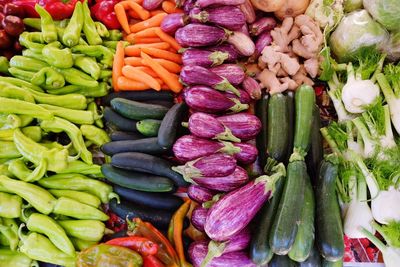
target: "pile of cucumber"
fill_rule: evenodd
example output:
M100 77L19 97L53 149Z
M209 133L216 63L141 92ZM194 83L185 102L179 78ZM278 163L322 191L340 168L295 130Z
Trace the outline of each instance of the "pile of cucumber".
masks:
M102 165L102 173L109 182L113 184L114 190L121 198L120 204L115 201L110 201L110 209L120 217L129 219L137 217L150 222L155 226L161 229L166 229L175 210L183 203L181 199L173 194L178 187L187 185L182 176L170 168L174 165L168 157L172 155L171 149L176 139L177 132L181 130L181 124L187 111L185 103L174 103L174 97L168 92L144 91L140 92L129 92L115 92L102 99L105 106L104 117L111 132L111 142L105 144L100 148L105 154L111 157L109 163Z

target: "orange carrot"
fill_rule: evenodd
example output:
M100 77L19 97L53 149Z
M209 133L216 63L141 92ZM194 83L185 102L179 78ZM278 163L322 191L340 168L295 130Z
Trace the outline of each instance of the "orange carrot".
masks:
M117 43L117 45L116 50L113 61L112 76L112 83L115 91L119 91L118 80L118 79L122 74L122 69L124 65L124 55L125 57L124 50L124 45L122 41L121 41Z
M149 38L136 38L135 40L135 44L149 44L154 43L161 42L163 41L159 38L153 37Z
M131 32L130 28L126 14L124 6L123 7L122 3L117 3L114 7L114 9L116 16L124 31L129 34Z
M126 77L130 79L138 81L143 83L158 91L161 90L161 86L152 76L141 70L137 68L130 66L124 66L122 69L122 74Z
M150 10L150 15L153 17L154 16L161 13L166 13L162 10L152 10L151 12Z
M168 60L162 59L153 59L170 72L175 73L179 73L181 70L181 66L178 64L174 62Z
M162 42L158 42L160 43L143 44L139 44L131 45L126 47L125 50L126 55L131 56L140 56L140 52L142 48L151 48L163 50L164 49L168 49L170 45L168 43Z
M143 71L148 74L154 78L158 78L158 74L154 72L155 71L150 68L146 66L138 66L140 67L135 67L138 69L142 71ZM164 82L159 83L161 84Z
M182 48L175 39L161 30L161 28L157 28L154 30L156 35L162 40L165 42L169 43L174 49L178 51Z
M163 81L172 91L177 93L181 91L182 89L182 85L176 77L169 72L160 64L156 61L154 60L148 55L144 52L143 53L142 51L141 56L143 58L143 62L157 73L158 75Z
M157 37L157 34L155 32L156 29L160 27L150 27L152 28L148 28L138 32L134 34L135 37L142 38L153 37Z
M181 64L182 62L181 55L167 51L160 49L156 48L152 48L144 47L140 49L145 53L153 57L160 58L172 61L176 63Z
M133 1L129 1L129 0L127 1L122 1L124 2L128 2L128 4L129 8L133 10L142 20L146 20L150 18L150 13L140 5L137 3Z
M160 26L163 19L167 14L168 13L161 13L141 22L135 24L130 27L131 32L133 32L135 33L150 27L158 27Z
M136 19L140 19L139 15L133 10L129 10L128 13L128 15L132 18Z
M150 89L150 88L147 84L129 79L123 76L122 76L118 78L118 87L119 87L121 91L142 90Z
M164 1L162 4L162 8L165 12L169 14L174 13L183 13L183 10L176 7L176 4L172 2L168 1Z
M125 65L136 66L134 67L143 66L142 59L139 57L125 57L124 61Z
M140 48L131 46L127 46L125 49L125 54L128 56L140 56L140 52L141 52Z

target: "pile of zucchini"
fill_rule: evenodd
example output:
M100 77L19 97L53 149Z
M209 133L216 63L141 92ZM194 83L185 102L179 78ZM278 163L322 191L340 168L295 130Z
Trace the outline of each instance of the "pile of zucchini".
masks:
M186 186L187 184L179 173L174 172L171 168L174 164L167 159L171 153L171 149L176 139L177 132L181 127L182 120L187 112L187 106L183 103L174 104L174 97L168 92L143 91L139 92L115 92L102 99L105 106L104 117L111 132L111 142L104 144L101 148L106 155L111 156L111 162L102 165L102 172L106 179L113 184L114 190L121 198L119 205L116 201L110 201L110 209L121 218L131 219L137 217L150 222L155 226L162 229L166 229L175 210L183 203L181 199L173 194L179 186Z
M335 189L337 173L337 162L332 156L323 159L322 140L319 133L320 125L319 109L315 104L315 94L313 88L303 85L297 89L296 93L278 94L262 97L257 106L256 111L263 124L263 130L257 141L261 163L265 165L265 172L269 172L272 166L278 162L284 162L287 166L287 179L278 182L272 200L263 207L259 214L252 240L250 254L253 261L259 265L263 265L269 262L270 266L293 266L297 261L302 266L321 266L321 255L324 266L342 266L342 260L344 252L343 234L339 206Z

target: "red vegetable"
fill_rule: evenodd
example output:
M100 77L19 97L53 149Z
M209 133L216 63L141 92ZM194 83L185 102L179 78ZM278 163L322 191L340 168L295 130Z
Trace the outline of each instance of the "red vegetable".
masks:
M9 48L12 44L12 40L11 39L5 30L0 30L0 49L5 49Z
M150 256L143 257L143 267L163 267L165 266L161 261L157 259L158 258L152 255L148 255Z
M122 246L128 248L129 248L138 252L143 256L153 255L157 254L158 249L158 245L152 241L147 238L143 237L135 236L129 236L127 237L122 237L113 239L106 242L106 244L113 245Z
M75 7L75 4L79 1L84 1L82 0L16 0L12 2L17 6L23 8L27 17L39 17L34 7L37 3L46 9L50 13L54 20L60 20L65 19L71 17Z
M13 15L7 15L2 21L2 26L3 28L7 33L8 34L15 37L19 36L24 30L24 24L21 18L18 17Z
M91 8L91 10L97 20L101 21L108 29L118 29L120 28L120 24L117 19L114 9L115 4L116 4L121 1L117 0L99 0L101 1L97 1L95 5Z
M16 16L22 18L25 16L25 12L23 8L22 7L17 5L13 3L8 3L4 6L3 11L4 15L11 15Z

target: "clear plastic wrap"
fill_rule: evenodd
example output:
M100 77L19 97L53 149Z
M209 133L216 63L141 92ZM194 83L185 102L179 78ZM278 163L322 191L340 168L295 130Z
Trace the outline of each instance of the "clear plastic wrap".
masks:
M400 24L400 4L399 0L363 0L363 4L365 9L371 14L374 19L383 25L386 29L390 31L399 30Z
M386 43L384 43L380 46L380 50L385 53L387 54L387 58L391 61L396 61L400 59L400 31L396 32L392 32L390 35L390 37Z

